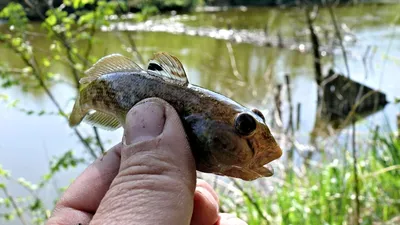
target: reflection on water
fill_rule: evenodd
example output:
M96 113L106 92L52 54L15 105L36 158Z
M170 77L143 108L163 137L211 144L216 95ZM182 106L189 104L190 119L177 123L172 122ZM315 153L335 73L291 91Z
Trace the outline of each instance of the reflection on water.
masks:
M139 51L148 60L155 51L165 51L177 56L182 62L187 72L190 82L224 94L247 106L260 109L266 116L267 123L272 125L274 105L274 92L277 84L284 84L284 75L289 74L291 78L292 100L294 105L301 104L300 121L300 129L295 133L300 143L306 144L317 120L317 89L314 81L313 60L312 55L281 49L255 46L248 44L230 44L225 41L202 37L195 37L162 33L133 32L129 33L136 41ZM389 101L400 94L398 90L399 77L400 41L395 41L399 36L399 21L395 21L395 15L400 9L400 5L378 7L364 6L338 8L337 13L341 23L347 23L359 41L349 51L351 78L372 88L381 90L387 94ZM12 170L16 177L23 176L35 182L47 171L48 159L69 149L75 149L79 154L80 146L62 117L54 116L29 116L0 103L0 162L4 168ZM250 9L243 12L233 12L194 13L192 17L177 18L190 25L225 27L228 20L233 29L264 29L265 24L270 24L270 32L281 28L284 35L293 35L293 31L301 31L303 27L303 12L292 9L288 10L266 9ZM54 73L54 79L65 82L53 84L51 88L68 113L71 109L72 101L76 94L74 89L65 83L71 83L72 79L70 72L62 61L50 64L48 71ZM97 33L93 56L98 57L117 52L134 58L129 51L127 38L123 32ZM54 107L40 90L23 89L19 87L8 89L0 89L0 94L7 94L13 99L19 99L21 104L27 109L55 111ZM390 103L384 110L369 117L359 125L358 132L367 138L368 129L387 120L394 126L398 107ZM22 68L23 64L19 58L4 46L0 46L0 66ZM37 49L36 57L41 60L48 54L51 43L48 39L37 35L31 41ZM106 146L110 147L121 139L122 130L115 132L100 131L107 141ZM326 70L332 66L340 72L345 71L342 57L338 54L334 60L326 58ZM57 179L60 186L67 184L83 168L78 168L69 174L61 174ZM367 46L374 46L373 55L367 59L369 75L365 77L366 71L362 58ZM288 121L288 106L286 92L283 90L282 98L283 121ZM322 15L317 24L330 24L329 17ZM32 80L28 77L20 81L30 87ZM31 24L34 30L40 29L38 24ZM232 69L233 63L237 68L237 72ZM321 15L327 14L323 9ZM89 126L83 126L87 131Z
M263 8L242 7L240 8L232 8L225 11L207 12L196 12L189 15L176 16L174 20L182 21L186 24L192 26L207 26L221 28L226 28L228 24L238 29L264 29L268 25L271 32L275 32L280 29L284 34L291 35L294 29L301 29L306 27L306 21L304 18L304 9L296 8L273 8L269 9ZM361 5L335 8L335 13L342 23L346 23L349 27L366 28L371 28L380 27L384 24L388 24L392 23L396 16L400 6L397 4L377 6L373 4L365 4ZM316 21L316 25L322 25L328 27L331 23L328 10L325 8L320 8L319 15Z
M325 79L322 83L322 87L320 91L320 95L314 129L312 132L313 136L331 136L339 132L353 122L361 120L383 109L388 103L385 94L350 79L341 74L336 73L331 69Z

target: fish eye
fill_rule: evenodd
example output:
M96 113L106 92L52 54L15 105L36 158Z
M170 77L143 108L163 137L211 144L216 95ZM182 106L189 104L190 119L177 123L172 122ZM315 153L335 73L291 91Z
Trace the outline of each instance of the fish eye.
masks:
M256 128L257 124L255 119L250 115L246 113L242 113L238 115L235 120L235 128L236 130L240 135L247 136L251 135Z
M261 113L262 112L257 109L252 109L252 112L256 114L257 115L262 118L263 122L265 122L265 118L263 114Z

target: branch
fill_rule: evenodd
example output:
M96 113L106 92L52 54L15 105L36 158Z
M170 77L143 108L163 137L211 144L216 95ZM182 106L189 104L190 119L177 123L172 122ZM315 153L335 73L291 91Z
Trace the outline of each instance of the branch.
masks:
M104 154L105 150L103 145L99 134L98 131L97 127L94 127L93 125L93 131L94 131L97 144L98 145L100 149L102 154Z
M82 57L78 54L73 54L71 47L71 43L69 43L63 32L62 34L55 31L53 26L52 26L46 22L45 17L40 11L40 10L29 2L29 0L24 0L31 8L35 10L37 14L41 17L45 24L55 35L63 45L67 52L67 58L69 62L75 82L76 89L80 91L79 75L79 71L75 67L76 62L72 59L74 55L84 62L86 67L88 66L89 62L87 59L90 52L92 48L92 41L90 38L88 48L86 52L85 57ZM97 143L102 153L104 152L104 148L100 137L97 131L97 128L93 128L94 132ZM95 158L97 158L94 151L86 142L76 129L75 127L74 130L77 135L85 144L89 150L91 155ZM94 22L91 28L91 36L93 36L95 32L95 28L97 18L97 14L95 12ZM65 115L65 113L62 114Z
M17 180L12 177L10 177L10 181L11 180L16 183L23 187L26 190L30 193L30 195L34 197L35 199L35 201L39 201L39 202L43 203L43 202L38 195L33 189L26 187L28 186L23 185ZM42 210L43 215L47 216L46 217L46 219L48 219L47 212L46 214L46 209L42 207L40 207L41 212Z
M260 207L250 195L249 193L245 191L241 185L235 180L231 178L231 180L234 184L243 194L255 208L259 216L260 216L265 220L267 224L270 224L269 221L262 211Z
M93 130L95 135L96 141L97 144L100 149L102 154L104 154L105 150L100 136L97 128L93 126ZM96 10L94 13L94 18L93 23L90 30L90 37L94 37L94 35L96 31L97 15ZM93 38L90 38L88 41L88 47L85 52L84 57L86 59L90 58L89 57L90 52L91 54L93 43ZM85 68L87 69L89 66L89 61L87 60L85 62ZM98 2L97 0L93 3L95 4L97 8L97 2Z
M307 22L310 33L310 37L312 45L314 60L314 68L316 77L315 78L318 85L319 86L321 86L321 83L323 79L321 62L321 58L320 54L319 49L320 46L318 37L316 34L313 24L315 18L312 19L310 15L310 11L308 7L305 7L305 11L306 17Z
M339 40L339 42L344 59L345 64L347 73L347 77L350 78L350 72L347 55L343 42L343 40L339 29L335 15L331 6L329 5L328 4L328 8L333 24L334 24L335 32L336 35Z
M125 29L124 33L126 36L128 40L129 44L134 52L135 52L136 56L142 65L145 65L145 61L144 59L138 50L135 42L131 36L129 31L127 30L129 29ZM118 8L122 11L124 11L122 5L121 1L118 1Z
M79 91L80 90L80 86L79 79L80 81L79 74L79 73L75 67L76 62L74 61L72 57L73 57L71 53L72 51L71 47L69 45L66 40L65 40L61 42L66 44L63 44L67 51L67 58L71 65L71 69L75 82L76 89Z
M62 108L50 90L47 86L44 81L40 76L41 72L39 68L34 57L31 60L25 57L24 54L17 49L13 47L10 48L17 54L20 55L21 58L27 66L31 67L33 70L32 74L33 74L35 78L38 82L57 109L61 116L65 118L68 123L68 118L66 114L62 109ZM84 139L82 135L80 133L76 128L73 128L74 132L78 137L79 139L83 144L89 151L93 158L96 160L97 156L94 151L90 146Z
M29 1L31 0L24 0L24 1L31 9L35 10L35 11L42 21L43 21L47 28L51 30L54 34L56 38L58 38L61 43L67 48L67 50L71 52L70 45L69 43L65 42L66 39L64 35L61 34L54 30L54 26L50 25L46 20L46 18L42 13L38 7L34 7L38 5L36 4L33 4ZM87 61L86 59L77 54L74 55L79 58L82 61Z
M128 31L123 32L125 33L128 39L128 41L132 49L135 53L137 57L142 65L145 65L145 62L142 56L138 50L136 46L136 43L135 42Z
M236 78L240 78L242 77L238 70L236 62L234 55L232 44L230 42L226 42L226 45L228 52L230 60L233 73L233 74Z
M22 224L27 225L28 225L28 224L25 219L22 213L21 213L17 204L13 197L8 193L10 192L8 192L6 187L2 187L3 192L8 199L10 200L11 204L15 210L17 215L20 220Z

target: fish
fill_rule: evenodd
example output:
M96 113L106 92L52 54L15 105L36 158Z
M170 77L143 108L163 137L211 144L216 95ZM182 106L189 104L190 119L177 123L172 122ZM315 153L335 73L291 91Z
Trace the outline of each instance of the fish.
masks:
M120 54L113 54L105 56L99 60L85 72L85 76L79 80L82 85L69 118L69 126L76 127L83 121L90 125L109 130L115 130L124 125L127 112L138 102L147 98L154 97L161 98L170 104L177 112L183 125L198 171L236 178L249 181L264 177L271 177L275 172L269 163L281 157L282 151L266 124L264 116L258 109L250 109L223 95L190 83L187 77L184 67L177 57L165 52L157 52L149 61L146 69L142 69L137 63Z

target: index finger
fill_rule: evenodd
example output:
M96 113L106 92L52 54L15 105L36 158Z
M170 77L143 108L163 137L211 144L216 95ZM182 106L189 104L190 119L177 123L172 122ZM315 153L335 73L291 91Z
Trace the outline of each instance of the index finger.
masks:
M69 187L63 195L61 199L58 201L51 217L46 223L47 225L58 224L56 225L65 224L80 224L84 225L89 223L97 209L101 201L108 190L113 180L118 173L120 165L120 153L122 146L121 142L111 149L103 156L98 159L87 168Z

